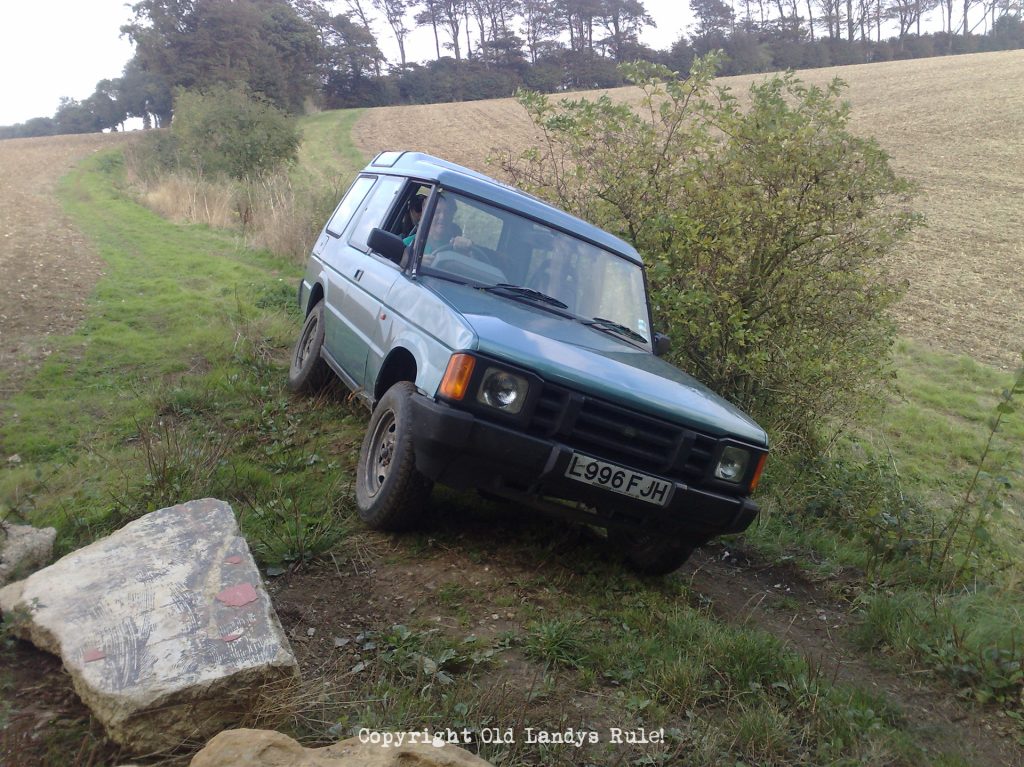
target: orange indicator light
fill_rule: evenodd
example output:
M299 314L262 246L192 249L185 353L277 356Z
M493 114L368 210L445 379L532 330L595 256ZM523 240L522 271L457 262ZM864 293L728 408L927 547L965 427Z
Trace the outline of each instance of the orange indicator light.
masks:
M475 364L475 358L467 354L457 353L451 357L439 388L439 394L453 400L462 400L466 395Z
M750 486L749 492L753 494L760 480L767 458L767 453L763 453L760 457L752 480Z

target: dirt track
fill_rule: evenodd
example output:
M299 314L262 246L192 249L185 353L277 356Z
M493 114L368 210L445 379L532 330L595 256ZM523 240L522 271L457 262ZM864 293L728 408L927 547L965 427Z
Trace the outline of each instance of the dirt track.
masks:
M126 140L123 134L87 134L81 135L0 141L0 368L3 372L2 386L9 387L51 352L48 336L70 332L80 320L85 299L101 274L103 264L90 246L64 216L55 195L58 181L77 161L91 153Z
M468 630L438 596L443 586L465 590L466 598L458 605L479 620L471 625L474 636L489 638L523 628L517 608L497 605L546 604L546 590L523 585L540 582L572 590L572 574L558 560L572 560L588 549L599 552L611 547L586 533L569 531L545 554L533 549L530 559L513 543L531 524L518 517L505 528L495 518L441 517L441 533L432 551L418 553L412 560L387 554L392 545L405 552L405 543L369 533L364 559L351 559L340 571L336 563L273 582L274 602L304 668L326 668L339 662L331 637L342 625L349 634L386 632L393 623L405 623L413 616L432 616L439 627L449 626L455 634ZM687 583L696 607L709 609L724 623L758 628L773 635L807 660L811 669L825 679L864 689L899 707L902 728L932 756L957 754L974 767L1024 767L1024 751L1014 743L1014 725L995 711L961 705L952 689L923 669L884 669L857 650L848 635L852 624L850 605L829 595L794 569L756 562L719 544L702 549L672 577ZM503 658L494 674L505 684L528 689L533 670ZM451 545L454 530L459 541L468 549L489 552L482 561ZM347 670L361 658L354 644L342 665ZM601 704L587 693L581 698L584 706ZM340 580L346 584L343 595L334 587ZM310 627L318 639L308 639ZM511 544L495 546L496 539Z

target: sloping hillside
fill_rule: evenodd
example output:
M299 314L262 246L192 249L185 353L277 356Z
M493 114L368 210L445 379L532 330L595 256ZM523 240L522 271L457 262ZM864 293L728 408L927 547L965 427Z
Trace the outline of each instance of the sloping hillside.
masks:
M898 275L909 280L910 288L899 314L903 334L943 349L1009 367L1017 363L1024 333L1024 312L1020 308L1024 267L1024 115L1024 50L802 71L798 75L809 84L824 84L838 76L848 83L855 131L875 136L892 155L897 169L920 184L918 209L926 215L928 226L916 234L896 266ZM354 127L354 140L369 157L382 149L417 148L495 175L497 168L486 161L495 148L528 146L534 135L526 113L510 98L495 101L368 109ZM760 75L725 78L719 82L741 93ZM615 99L635 100L638 90L624 87L610 92Z

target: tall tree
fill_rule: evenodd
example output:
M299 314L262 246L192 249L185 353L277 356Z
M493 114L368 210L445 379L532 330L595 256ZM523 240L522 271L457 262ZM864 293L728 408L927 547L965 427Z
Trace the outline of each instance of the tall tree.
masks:
M82 103L82 104L94 114L101 130L108 129L112 130L123 129L124 122L127 117L127 108L121 96L120 80L103 79L97 83L94 93Z
M406 23L407 14L411 7L411 0L372 0L374 7L383 14L393 33L399 49L400 60L402 69L406 67L405 39L409 32Z
M883 12L886 19L896 22L899 29L898 38L901 42L913 27L919 25L922 15L932 10L936 4L928 0L888 0L888 4L884 8Z
M734 14L732 8L721 0L691 0L690 7L696 19L693 31L695 40L708 41L714 40L716 42L725 38L731 31L734 25Z
M532 64L537 64L538 55L542 47L559 29L558 20L554 9L548 0L522 0L521 11L523 22L520 30L523 34Z
M446 46L451 49L457 62L461 60L461 51L459 35L465 14L465 5L468 0L438 0L438 18L441 25L446 28L450 41Z
M962 22L962 32L965 37L971 34L971 29L968 17L970 9L977 4L977 0L963 0L962 11L963 15Z
M376 38L372 26L371 21L364 6L364 0L345 0L348 11L349 18L357 21L374 41L374 45L376 45ZM386 63L386 59L382 55L374 59L374 70L377 77L381 77L381 69L382 63Z
M570 38L570 49L576 51L593 51L594 38L593 33L595 21L600 15L602 8L603 0L555 0L554 7L562 21L563 28L567 28Z
M839 39L841 36L840 30L844 16L843 11L843 0L816 0L817 5L820 10L820 22L826 29L830 39Z
M600 23L608 33L607 44L615 61L622 61L624 53L628 45L637 46L640 30L648 26L652 27L657 25L648 13L641 0L604 0L601 7Z
M329 64L325 93L329 105L338 107L372 103L377 100L375 89L379 89L379 79L376 75L384 58L378 47L375 36L359 22L347 14L340 14L331 18L326 51ZM370 83L375 79L376 85Z
M124 105L128 115L142 119L144 128L161 127L169 123L171 118L173 99L170 86L157 74L144 70L136 55L125 65L122 76L118 80L119 98Z
M440 7L443 0L419 0L418 6L422 6L422 10L415 15L415 21L418 26L432 26L435 43L436 58L440 60L441 56L438 29L440 21Z
M159 76L171 87L202 88L215 84L244 85L285 109L298 110L313 91L317 51L316 32L286 0L141 0L132 6L134 20L121 29L136 45L136 55L142 68Z

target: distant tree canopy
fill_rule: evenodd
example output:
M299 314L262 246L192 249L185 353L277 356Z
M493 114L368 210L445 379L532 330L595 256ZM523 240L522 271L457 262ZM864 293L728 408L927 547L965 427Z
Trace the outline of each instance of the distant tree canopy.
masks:
M282 109L298 111L315 90L315 74L319 42L315 31L286 0L247 0L236 2L221 0L142 0L132 6L136 20L121 30L136 44L136 57L141 68L155 75L172 88L201 89L216 85L240 85L260 94Z
M175 92L217 86L238 87L294 114L310 105L328 108L480 99L509 96L520 86L546 93L623 85L617 63L640 60L661 64L685 76L696 56L722 50L720 73L726 75L1024 47L1021 5L1015 0L994 0L986 4L948 0L746 0L688 0L695 19L688 36L682 36L668 50L658 51L642 45L641 34L655 24L642 0L343 0L344 12L336 13L322 0L140 0L132 6L133 20L121 30L137 47L120 78L100 81L93 95L82 101L63 99L55 114L0 129L0 138L119 129L127 118L142 118L145 127L167 125L173 117ZM405 46L409 32L417 26L431 30L435 57L427 62L409 63ZM939 11L944 31L920 35L923 16ZM388 61L380 50L380 33L396 41L399 61ZM883 40L883 24L897 35Z

